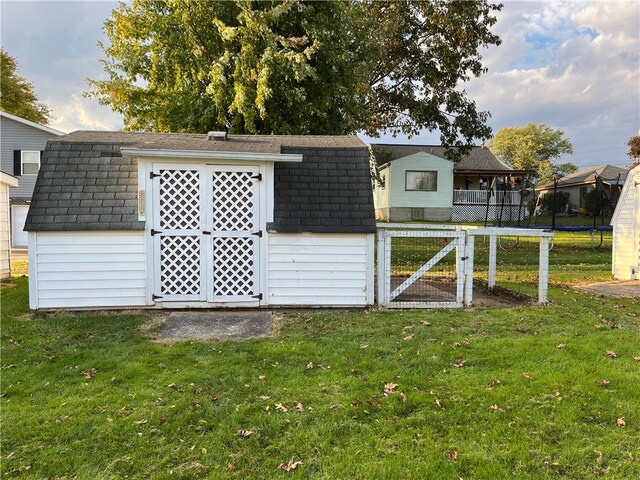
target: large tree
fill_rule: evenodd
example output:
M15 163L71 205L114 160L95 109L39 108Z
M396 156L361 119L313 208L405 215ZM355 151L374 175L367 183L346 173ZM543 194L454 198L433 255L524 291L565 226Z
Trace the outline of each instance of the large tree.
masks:
M565 138L563 130L555 130L544 124L538 124L528 123L527 125L518 127L503 127L495 135L488 144L489 148L496 157L515 168L532 172L532 179L533 183L550 181L555 176L563 176L576 171L577 167L571 163L555 164L556 160L563 155L573 153L573 147L570 141Z
M486 112L480 111L459 85L486 71L481 62L481 48L501 43L489 30L496 20L492 13L502 8L485 0L463 2L439 1L380 2L376 1L320 2L293 0L258 2L239 1L225 2L177 0L135 0L114 10L104 27L111 44L103 47L108 80L91 80L91 94L124 116L125 129L184 132L203 132L210 129L226 129L234 133L317 134L345 134L363 130L372 135L385 131L415 134L423 129L440 130L442 143L456 148L490 136Z
M630 138L627 144L629 147L628 155L632 158L633 162L632 165L636 165L636 164L640 163L640 135L638 135Z
M39 102L34 90L33 84L28 82L24 77L18 75L18 64L15 58L8 54L4 49L0 49L0 109L4 111L18 116L42 125L48 125L51 119L51 112L49 107L43 103Z

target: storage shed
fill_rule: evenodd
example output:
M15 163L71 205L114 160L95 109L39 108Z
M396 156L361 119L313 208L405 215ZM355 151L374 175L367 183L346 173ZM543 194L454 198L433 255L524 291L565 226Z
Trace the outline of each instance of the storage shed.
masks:
M5 278L10 276L11 272L11 256L10 239L11 225L9 209L9 189L17 187L19 182L17 178L13 176L0 171L0 278Z
M30 305L31 309L123 307L171 308L188 307L337 306L366 306L374 303L374 243L375 225L368 149L356 136L245 136L211 132L207 135L77 131L47 143L25 227L29 234Z
M615 279L622 280L640 279L640 164L632 168L627 175L626 180L611 221L613 228L612 263L612 272Z

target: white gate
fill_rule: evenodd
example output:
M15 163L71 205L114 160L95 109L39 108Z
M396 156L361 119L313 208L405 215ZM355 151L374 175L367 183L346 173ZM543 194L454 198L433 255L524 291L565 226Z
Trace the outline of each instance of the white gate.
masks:
M465 232L451 230L443 231L379 230L378 235L378 303L388 308L424 308L459 307L463 306L464 288ZM402 262L396 252L404 252Z
M150 233L154 238L154 300L185 302L254 302L260 299L258 291L259 240L262 236L259 219L259 195L258 182L262 179L257 167L239 166L177 165L155 164L152 172L154 205L153 228Z

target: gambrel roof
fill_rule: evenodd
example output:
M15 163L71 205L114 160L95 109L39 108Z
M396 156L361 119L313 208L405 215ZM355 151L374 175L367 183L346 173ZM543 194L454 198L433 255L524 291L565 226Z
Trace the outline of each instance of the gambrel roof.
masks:
M137 208L138 175L135 156L121 153L135 149L174 152L230 152L236 154L276 155L297 154L303 156L300 163L275 162L274 171L274 221L268 228L282 232L375 233L375 224L368 150L356 136L271 136L229 135L225 141L211 141L207 135L78 131L48 142L42 160L25 227L27 231L90 230L129 230L144 229L144 222L138 221Z

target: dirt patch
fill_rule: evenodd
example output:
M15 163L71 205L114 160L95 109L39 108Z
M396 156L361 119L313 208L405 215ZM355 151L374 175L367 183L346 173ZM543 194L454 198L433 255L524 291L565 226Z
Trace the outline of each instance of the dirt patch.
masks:
M633 280L629 281L619 281L603 282L591 284L575 286L575 289L610 297L623 298L640 298L640 280Z

